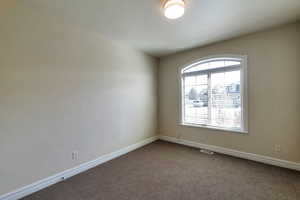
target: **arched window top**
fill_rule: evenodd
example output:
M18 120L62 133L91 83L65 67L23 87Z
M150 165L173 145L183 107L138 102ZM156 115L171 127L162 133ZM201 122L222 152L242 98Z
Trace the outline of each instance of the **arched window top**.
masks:
M195 72L199 72L203 71L219 69L234 67L237 67L241 65L242 60L241 58L225 57L214 57L216 58L203 59L199 61L197 61L189 65L182 69L182 74L187 74Z

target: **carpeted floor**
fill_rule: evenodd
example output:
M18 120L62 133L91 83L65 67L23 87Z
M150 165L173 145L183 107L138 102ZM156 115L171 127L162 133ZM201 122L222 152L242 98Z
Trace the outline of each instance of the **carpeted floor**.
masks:
M26 200L136 200L300 200L300 172L285 169L236 158L219 154L211 155L202 154L196 149L182 146L161 141L157 141L144 147L106 163L79 175L73 177L65 181L52 186L23 199Z

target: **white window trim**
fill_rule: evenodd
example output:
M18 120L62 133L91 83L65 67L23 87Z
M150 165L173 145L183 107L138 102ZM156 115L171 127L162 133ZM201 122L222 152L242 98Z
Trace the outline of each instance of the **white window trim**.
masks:
M248 81L247 76L248 78L247 71L247 56L245 55L221 54L223 55L217 55L205 57L195 60L189 63L179 67L178 71L179 91L179 125L191 127L205 128L208 129L238 133L247 133L249 132L248 125ZM242 114L241 119L241 129L236 129L217 127L206 125L195 124L189 123L184 123L183 119L183 115L184 101L183 103L184 94L182 93L184 85L183 82L182 70L193 65L195 65L207 60L212 59L217 59L220 58L228 58L237 59L241 61L241 84L241 102Z

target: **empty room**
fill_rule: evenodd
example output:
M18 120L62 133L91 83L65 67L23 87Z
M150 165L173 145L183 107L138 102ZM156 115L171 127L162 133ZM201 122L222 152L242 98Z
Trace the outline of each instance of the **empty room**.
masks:
M300 200L300 0L86 0L1 0L0 7L0 200Z

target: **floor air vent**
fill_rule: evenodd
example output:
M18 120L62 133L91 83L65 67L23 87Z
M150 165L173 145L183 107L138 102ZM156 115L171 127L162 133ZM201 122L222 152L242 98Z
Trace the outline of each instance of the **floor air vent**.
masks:
M200 149L200 152L205 154L212 155L214 154L214 152L206 149Z

